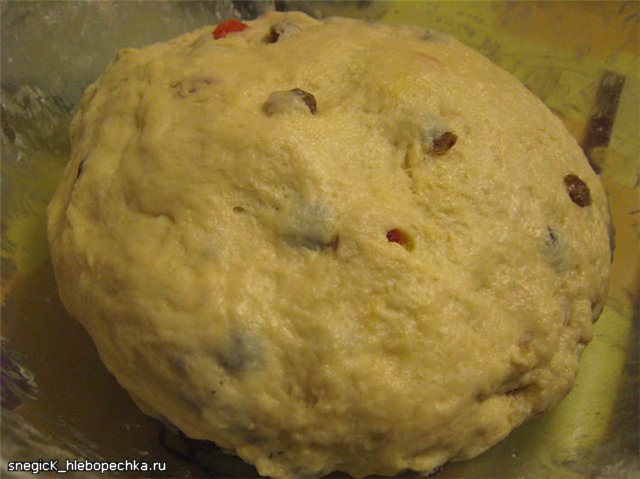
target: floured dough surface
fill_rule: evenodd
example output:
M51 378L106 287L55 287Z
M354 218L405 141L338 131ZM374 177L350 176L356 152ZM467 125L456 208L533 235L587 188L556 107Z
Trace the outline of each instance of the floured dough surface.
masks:
M61 298L67 308L90 332L108 369L141 405L175 424L190 437L211 440L257 466L259 473L280 478L315 476L339 469L356 476L430 470L446 461L473 457L500 440L522 421L556 404L572 387L580 353L604 302L610 259L606 199L598 178L560 121L512 77L451 37L421 29L338 19L319 21L294 12L272 13L249 23L246 29L215 40L210 26L163 44L122 51L100 79L87 90L71 127L72 156L48 211L48 235Z

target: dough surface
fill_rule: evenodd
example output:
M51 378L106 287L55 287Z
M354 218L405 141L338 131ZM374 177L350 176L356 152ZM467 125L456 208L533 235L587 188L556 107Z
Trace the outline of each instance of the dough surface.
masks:
M398 27L338 18L319 21L296 12L271 13L246 24L250 27L215 40L210 26L164 43L124 50L85 94L71 126L72 156L48 211L48 236L61 298L69 312L88 329L108 369L144 409L171 422L192 438L212 440L256 466L260 474L281 478L320 476L337 469L356 476L430 470L446 461L473 457L496 443L526 419L555 405L572 388L580 354L605 299L610 259L606 198L599 180L561 122L519 82L480 55L446 35L414 27Z

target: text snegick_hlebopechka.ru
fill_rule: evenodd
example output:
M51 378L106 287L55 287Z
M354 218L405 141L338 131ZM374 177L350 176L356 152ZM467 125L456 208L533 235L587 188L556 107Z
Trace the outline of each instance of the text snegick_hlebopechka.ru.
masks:
M103 474L111 472L139 471L140 472L161 472L166 471L166 462L155 462L141 461L134 459L127 459L120 461L92 461L85 459L39 459L36 461L11 461L7 463L7 472L29 472L33 474L48 472L63 474L70 472L95 472Z

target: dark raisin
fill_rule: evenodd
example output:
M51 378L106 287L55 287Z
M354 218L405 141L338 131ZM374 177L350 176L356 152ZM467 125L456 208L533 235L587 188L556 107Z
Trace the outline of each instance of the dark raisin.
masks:
M589 206L592 202L589 188L583 180L574 174L569 174L564 177L565 186L571 200L577 205L581 207Z
M261 360L258 346L255 341L246 335L234 331L229 336L228 340L223 344L212 351L214 357L220 365L232 374L238 374L252 367L259 366Z
M433 140L433 152L437 155L442 155L446 153L450 149L454 146L457 140L457 135L448 131Z
M218 360L223 367L227 370L231 372L238 372L243 370L246 362L244 357L242 356L240 352L236 353L231 351L225 350L218 355Z
M270 29L268 34L264 37L263 41L266 43L275 43L287 37L289 37L295 34L301 30L301 27L296 24L291 22L284 21L273 25Z
M299 88L295 88L290 91L299 96L305 103L309 109L312 114L315 114L317 110L317 103L315 98L312 94Z
M389 242L396 243L400 244L400 245L409 250L413 249L413 243L411 239L408 234L404 231L400 229L395 228L390 230L385 234Z
M270 28L269 32L265 38L264 39L265 43L276 43L280 37L280 33L276 27L278 27L275 25Z

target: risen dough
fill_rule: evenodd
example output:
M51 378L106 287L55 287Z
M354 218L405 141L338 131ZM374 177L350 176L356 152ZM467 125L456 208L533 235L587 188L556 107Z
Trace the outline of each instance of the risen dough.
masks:
M87 89L71 128L72 156L48 211L48 233L60 295L67 309L89 330L108 369L144 408L167 419L191 437L211 440L255 464L261 474L282 478L321 475L337 469L353 475L394 474L406 468L425 472L449 460L473 457L497 442L524 420L556 404L572 387L582 346L587 343L604 298L609 269L608 216L602 185L561 122L514 78L452 38L430 31L343 19L318 21L299 13L269 13L240 32L215 40L210 26L168 42L123 51L96 83Z

